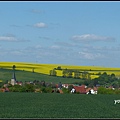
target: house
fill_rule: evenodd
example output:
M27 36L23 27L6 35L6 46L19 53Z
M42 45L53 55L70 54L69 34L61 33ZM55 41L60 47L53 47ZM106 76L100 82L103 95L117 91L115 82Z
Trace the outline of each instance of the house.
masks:
M75 93L75 88L72 88L71 93Z
M88 93L93 94L97 94L97 91L98 87L95 87L91 88L87 88L86 90L86 94L90 94Z
M67 88L68 88L69 84L62 84L62 87Z
M7 84L2 85L5 87L6 87L9 85Z
M63 92L60 88L59 93L63 93Z
M112 90L116 89L112 86L109 86L108 89L114 89Z
M78 86L74 86L73 84L73 88L74 88L76 92L80 92L80 94L86 94L86 86L84 85Z
M22 86L23 84L23 82L19 81L21 82L17 81L16 82L15 84L18 85Z
M9 88L5 87L7 88L1 88L0 91L3 92L9 92Z

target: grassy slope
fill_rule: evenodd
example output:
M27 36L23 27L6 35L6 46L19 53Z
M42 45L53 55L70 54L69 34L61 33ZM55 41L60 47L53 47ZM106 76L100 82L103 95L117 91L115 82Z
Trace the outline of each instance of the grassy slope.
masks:
M40 81L44 80L46 82L60 83L58 82L66 83L71 83L75 82L73 83L78 82L83 80L78 79L70 78L57 77L51 76L44 74L39 73L35 73L28 71L16 70L15 72L17 81L24 81L22 82L26 81L30 81L39 80ZM8 80L9 82L11 80L13 72L11 69L0 69L0 79L4 81Z

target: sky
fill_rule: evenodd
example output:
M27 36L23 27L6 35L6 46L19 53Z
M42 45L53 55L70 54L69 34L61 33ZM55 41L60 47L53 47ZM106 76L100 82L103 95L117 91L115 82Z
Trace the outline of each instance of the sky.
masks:
M1 1L0 4L0 62L25 62L45 64L62 64L67 65L88 66L92 66L113 67L120 68L120 2L108 1L54 1L23 1L25 2L19 1Z

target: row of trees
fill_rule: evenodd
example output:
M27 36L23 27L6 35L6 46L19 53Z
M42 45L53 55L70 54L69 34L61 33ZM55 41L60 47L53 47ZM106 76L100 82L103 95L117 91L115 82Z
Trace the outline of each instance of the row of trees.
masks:
M50 76L57 76L57 74L56 70L62 70L62 77L67 78L73 78L71 77L78 79L87 80L91 80L91 75L99 75L99 77L97 78L92 79L98 84L102 84L101 85L112 82L120 80L114 75L116 74L113 73L109 75L105 72L103 73L99 72L95 74L94 73L90 73L86 71L73 70L69 69L63 69L63 70L59 68L59 69L54 68L53 70L50 70Z
M93 74L86 71L81 72L78 70L77 70L63 69L62 72L63 76L62 74L62 77L67 78L73 78L71 77L78 79L86 79L84 80L90 79L91 81L91 76L89 75ZM57 73L55 68L52 70L50 70L50 76L57 76Z

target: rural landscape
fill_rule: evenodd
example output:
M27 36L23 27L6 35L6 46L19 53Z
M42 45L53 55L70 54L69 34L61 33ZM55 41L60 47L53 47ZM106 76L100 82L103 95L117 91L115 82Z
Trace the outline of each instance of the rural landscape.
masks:
M0 119L120 119L120 47L120 2L114 1L65 1L1 1L0 4Z
M119 109L119 101L116 105L114 101L120 99L120 78L119 80L120 73L120 69L116 68L107 68L91 66L70 66L66 65L48 64L25 63L19 62L0 62L0 89L1 103L0 107L3 112L0 114L0 118L120 118ZM75 91L73 93L72 90L74 87ZM92 91L98 91L96 93ZM28 114L31 112L33 114Z

